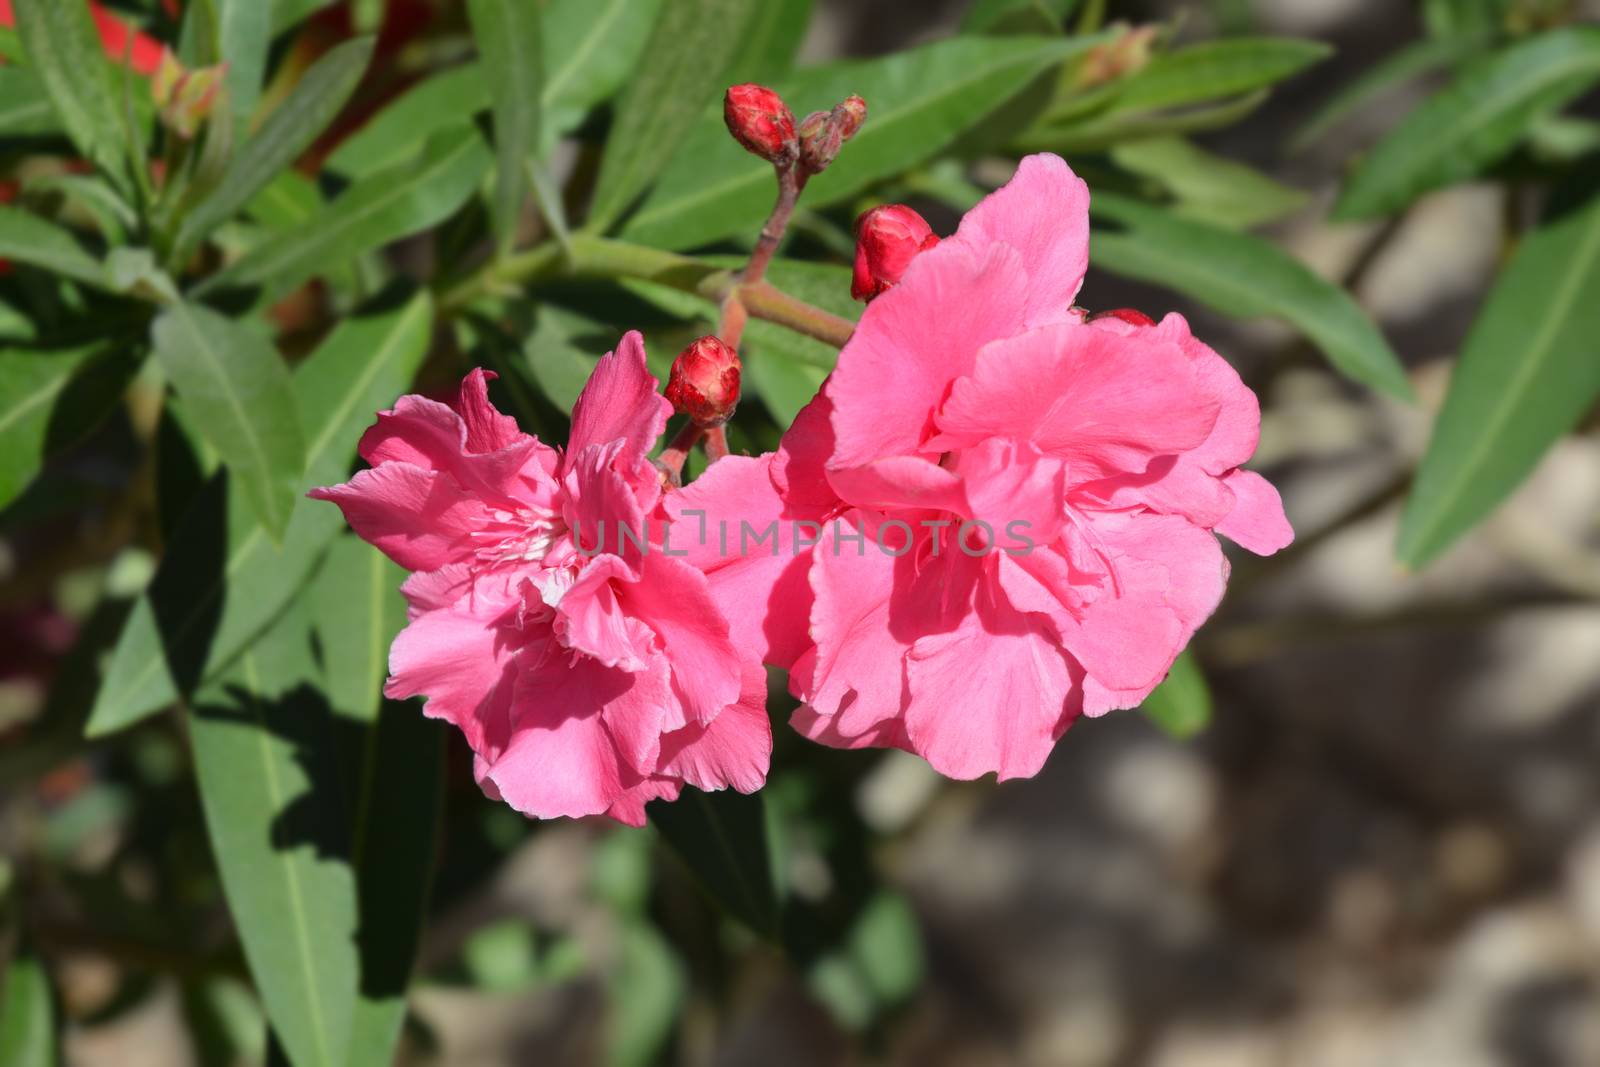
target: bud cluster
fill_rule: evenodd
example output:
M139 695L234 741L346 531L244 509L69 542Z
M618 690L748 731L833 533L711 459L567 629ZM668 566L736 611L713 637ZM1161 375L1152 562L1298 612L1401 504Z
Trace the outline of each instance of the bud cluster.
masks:
M746 150L781 167L791 166L799 153L794 116L776 92L759 84L747 83L730 87L724 96L724 120L731 134Z
M201 125L214 111L223 88L228 67L226 63L192 70L185 68L170 50L164 50L158 67L151 81L152 98L159 111L162 124L183 140L193 140Z
M817 173L827 168L837 156L843 144L854 136L866 118L866 103L861 97L852 95L829 111L812 112L802 120L798 129L801 165L810 173Z

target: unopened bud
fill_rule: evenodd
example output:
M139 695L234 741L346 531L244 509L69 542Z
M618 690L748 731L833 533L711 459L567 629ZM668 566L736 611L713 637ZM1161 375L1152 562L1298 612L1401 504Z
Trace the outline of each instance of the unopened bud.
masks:
M1155 321L1147 315L1137 310L1129 308L1118 308L1093 312L1087 315L1087 321L1092 322L1109 318L1116 319L1136 327L1149 327L1155 325Z
M227 64L189 70L183 67L170 50L165 50L158 68L151 82L152 97L160 112L162 124L184 140L193 139L202 124L213 112L223 88L227 70Z
M715 336L703 336L683 350L673 363L664 396L678 412L686 414L697 426L715 426L726 422L734 412L740 393L740 363L737 353Z
M877 207L866 212L856 221L857 243L851 291L856 300L870 300L899 282L917 254L937 246L939 239L925 220L909 206L895 204Z
M1149 63L1156 30L1154 26L1127 27L1123 25L1121 34L1114 40L1094 47L1086 55L1076 74L1075 83L1078 88L1088 88L1112 82L1142 70Z
M802 121L798 130L801 164L811 173L821 172L836 158L843 144L854 136L865 120L867 109L865 101L859 96L852 95L829 111L812 112Z
M798 150L794 117L779 95L772 90L758 84L749 83L731 86L725 94L724 116L727 127L736 140L747 150L771 162L781 164L794 159Z

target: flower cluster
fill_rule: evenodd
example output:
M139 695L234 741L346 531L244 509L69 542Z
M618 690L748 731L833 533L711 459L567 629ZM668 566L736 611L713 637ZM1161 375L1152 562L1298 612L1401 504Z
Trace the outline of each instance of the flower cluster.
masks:
M646 799L675 796L682 781L701 788L760 786L770 750L761 663L784 668L801 705L791 723L804 736L835 747L895 746L918 754L952 778L1031 776L1075 718L1138 705L1220 601L1229 569L1215 533L1258 553L1275 552L1293 537L1274 488L1240 466L1256 449L1260 410L1235 372L1174 313L1157 323L1134 311L1091 316L1073 305L1088 261L1087 188L1058 157L1033 155L942 242L910 208L879 209L862 221L854 290L871 301L827 382L770 455L721 457L687 487L669 489L646 457L670 410L647 371L637 333L600 362L576 409L565 453L525 436L488 404L482 371L469 376L453 406L407 396L361 442L371 468L317 496L338 502L355 530L410 570L411 621L392 649L390 696L428 695L428 713L457 723L473 748L484 789L537 816L607 813L637 823ZM723 364L697 349L673 371L678 401L721 379ZM598 523L649 530L657 522L675 547L663 552L654 534L579 551ZM755 551L705 529L773 530Z

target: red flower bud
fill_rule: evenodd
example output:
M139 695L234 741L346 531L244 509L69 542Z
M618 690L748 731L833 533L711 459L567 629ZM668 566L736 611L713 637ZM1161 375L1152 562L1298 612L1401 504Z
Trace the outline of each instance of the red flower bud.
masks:
M725 94L724 115L727 127L736 140L747 150L771 162L778 163L793 159L798 152L794 116L776 92L761 85L748 83L730 87Z
M1130 308L1119 308L1092 312L1087 317L1087 321L1093 321L1106 318L1114 318L1137 327L1147 327L1155 325L1155 321L1144 313Z
M673 363L665 395L678 411L688 415L695 424L702 426L720 425L731 417L739 399L740 385L740 363L737 353L715 336L703 336L683 350Z
M812 174L822 171L835 159L844 142L848 141L859 129L866 117L866 103L861 97L853 95L829 111L820 111L809 114L801 123L798 131L800 159L803 167Z
M895 204L877 207L866 212L856 221L857 245L851 291L854 299L870 300L899 282L916 255L937 245L939 239L920 215L908 206Z

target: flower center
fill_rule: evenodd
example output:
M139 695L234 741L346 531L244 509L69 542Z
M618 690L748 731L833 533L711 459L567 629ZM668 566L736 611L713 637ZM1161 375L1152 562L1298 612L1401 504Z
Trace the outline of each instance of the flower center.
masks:
M486 564L527 563L542 561L555 543L566 531L566 524L556 510L539 505L523 504L513 508L491 509L484 527L473 531L477 558Z

